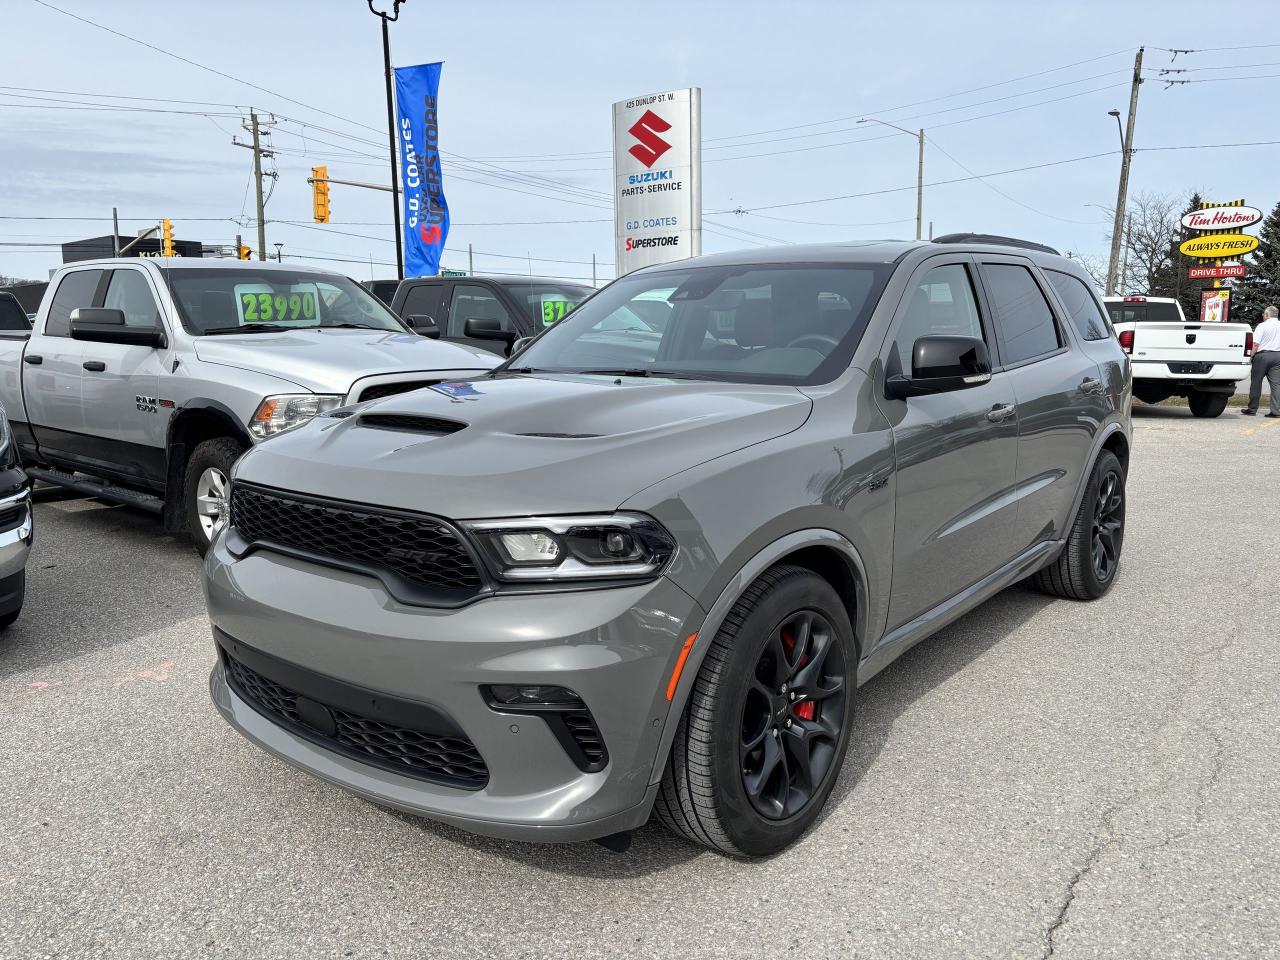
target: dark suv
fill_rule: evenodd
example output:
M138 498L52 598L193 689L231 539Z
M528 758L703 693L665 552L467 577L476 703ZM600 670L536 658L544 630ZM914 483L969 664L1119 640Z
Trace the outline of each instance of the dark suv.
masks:
M453 341L504 355L515 340L536 335L559 320L595 291L592 287L555 279L531 277L434 277L401 281L391 302L392 309L422 334Z
M245 453L233 476L230 525L208 554L205 588L219 656L210 684L217 708L246 737L297 766L381 803L492 835L535 840L616 839L655 814L678 834L733 856L779 851L812 824L831 792L856 723L856 689L906 650L1005 587L1029 577L1054 596L1093 600L1115 582L1123 539L1131 405L1130 368L1086 275L1076 263L1038 245L968 236L927 243L852 243L751 250L644 268L611 283L490 374L330 411Z

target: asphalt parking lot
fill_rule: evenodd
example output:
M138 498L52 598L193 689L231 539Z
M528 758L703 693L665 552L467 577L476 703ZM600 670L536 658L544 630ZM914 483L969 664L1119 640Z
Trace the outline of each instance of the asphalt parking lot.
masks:
M820 957L1280 957L1280 608L1275 593L1280 421L1238 417L1195 421L1183 407L1137 409L1121 580L1104 600L1086 606L1014 588L914 650L862 690L855 739L827 816L796 848L767 862L737 863L686 845L650 824L622 856L592 844L556 847L488 840L386 811L286 767L233 734L209 703L206 684L213 657L193 550L163 535L152 516L41 490L25 613L0 641L0 957L464 957L629 956Z

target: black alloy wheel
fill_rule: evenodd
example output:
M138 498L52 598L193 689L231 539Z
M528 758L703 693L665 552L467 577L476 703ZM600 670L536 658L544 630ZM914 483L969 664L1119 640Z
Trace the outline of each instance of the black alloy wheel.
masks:
M829 620L816 610L806 609L793 612L769 633L756 661L752 682L745 692L739 737L743 787L753 809L769 820L785 820L805 810L834 761L846 716L845 663L843 649Z
M1091 541L1093 572L1098 581L1105 583L1114 575L1121 550L1124 528L1124 490L1123 481L1118 470L1113 469L1107 471L1100 479L1093 520Z

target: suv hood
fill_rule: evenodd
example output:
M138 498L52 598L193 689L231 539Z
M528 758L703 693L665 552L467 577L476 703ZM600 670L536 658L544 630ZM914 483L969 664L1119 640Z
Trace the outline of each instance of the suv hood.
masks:
M495 354L408 333L393 333L352 329L331 329L197 337L193 345L199 360L279 377L311 392L346 394L357 378L373 375L414 371L489 370L503 359Z
M482 379L462 385L466 400L448 396L446 383L346 409L347 417L320 416L303 427L259 444L239 461L235 475L241 480L318 496L436 514L451 519L611 511L645 487L698 464L796 430L808 417L812 401L793 387L565 375L538 375ZM361 422L365 416L388 414L453 421L453 431L373 427Z

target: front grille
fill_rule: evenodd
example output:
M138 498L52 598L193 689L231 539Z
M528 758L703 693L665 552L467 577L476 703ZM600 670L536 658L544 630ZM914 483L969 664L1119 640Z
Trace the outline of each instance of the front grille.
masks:
M376 384L365 388L359 396L359 401L362 402L399 394L433 385L440 380L414 380L400 382Z
M563 715L564 722L571 736L581 751L586 761L585 770L594 771L603 768L607 760L607 753L603 739L589 711L571 712Z
M428 516L379 512L329 501L297 499L236 483L231 498L231 527L246 541L292 548L312 558L327 558L339 565L377 573L386 572L414 587L446 592L452 601L476 594L482 586L480 574L465 546L448 526Z
M299 694L257 672L223 650L228 680L239 696L264 715L297 733L328 748L403 775L470 789L479 789L488 782L487 766L470 740L462 736L437 736L362 716L327 705L320 705L332 720L332 731L315 729L301 718L298 708Z

